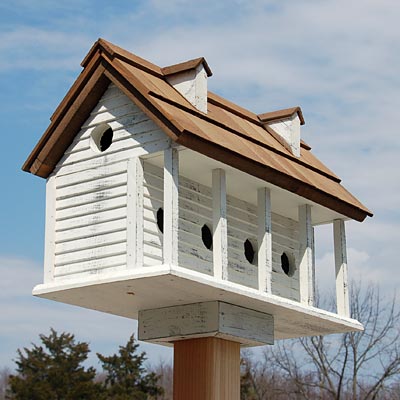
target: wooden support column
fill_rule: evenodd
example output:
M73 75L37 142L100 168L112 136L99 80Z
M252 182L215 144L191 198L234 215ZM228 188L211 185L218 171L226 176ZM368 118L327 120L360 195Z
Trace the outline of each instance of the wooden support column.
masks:
M56 179L54 175L50 175L46 183L46 194L45 239L44 262L44 283L48 283L54 280L55 256L55 242L56 220Z
M299 254L300 258L299 269L300 293L300 299L301 303L312 306L314 303L314 287L313 289L314 282L313 251L313 230L311 218L311 206L306 204L299 206L299 235L300 249Z
M163 244L163 258L164 264L169 264L178 265L178 228L179 208L178 204L179 184L179 159L178 150L174 148L169 148L164 151L164 221Z
M228 257L227 250L228 246L227 233L227 217L226 194L226 178L225 171L221 169L215 169L212 176L213 218L213 254L214 278L228 280Z
M142 160L139 157L128 159L127 174L127 264L128 268L143 267L143 181L144 181Z
M258 286L260 291L270 293L272 292L271 286L272 268L272 234L271 211L271 203L270 190L267 188L262 188L258 190Z
M346 317L350 317L349 301L348 288L347 265L346 237L345 234L345 225L344 220L336 220L333 222L334 238L334 250L335 260L336 282L337 313L342 316Z
M240 343L212 337L203 338L191 339L179 341L174 343L174 375L173 379L174 391L174 400L240 400Z

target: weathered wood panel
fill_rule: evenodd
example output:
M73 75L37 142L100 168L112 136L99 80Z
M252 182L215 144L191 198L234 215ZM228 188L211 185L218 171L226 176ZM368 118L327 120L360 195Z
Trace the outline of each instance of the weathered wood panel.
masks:
M141 236L152 230L147 226L149 222L142 215L140 207L144 208L150 197L144 201L141 192L136 198L143 179L132 166L140 155L163 150L169 146L170 142L166 135L114 85L110 85L55 169L55 200L54 275L55 279L63 279L101 273L105 271L118 271L127 267L127 253L129 254L129 264L132 268L138 263L159 264L162 259L162 247L154 240L142 244L142 254L137 252L139 242L144 242ZM111 146L104 152L95 151L91 146L91 133L102 123L107 123L113 130L113 138ZM130 246L127 252L127 243L134 239L135 244ZM153 188L147 189L147 195L154 192Z
M139 340L154 342L173 342L177 340L208 336L215 336L249 345L274 344L274 320L272 315L223 302L215 301L189 304L139 311Z
M212 202L212 189L184 177L180 175L179 180L179 238L178 243L179 265L202 273L213 274L213 251L206 248L202 241L201 228L205 224L212 230L213 223ZM247 238L253 242L255 252L257 253L258 226L257 219L257 207L253 205L228 195L227 200L227 213L228 223L227 227L228 247L228 280L258 289L258 270L256 253L253 264L248 263L244 255L244 243ZM298 269L291 278L285 274L281 267L281 256L284 251L293 255L298 261L299 244L298 222L272 213L272 266L271 279L272 293L295 300L299 300L299 292ZM163 206L163 170L145 161L144 166L145 179L144 190L144 212L145 242L150 243L159 250L152 249L147 259L148 265L155 265L157 260L151 256L158 257L162 248L162 236L157 227L156 220L156 211Z

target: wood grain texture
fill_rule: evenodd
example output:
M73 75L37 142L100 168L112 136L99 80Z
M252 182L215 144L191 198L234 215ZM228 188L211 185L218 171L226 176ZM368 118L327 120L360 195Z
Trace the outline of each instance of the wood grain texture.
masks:
M311 205L306 204L299 207L299 231L300 253L299 255L300 259L299 269L300 279L300 301L305 304L313 306L314 301L313 295L314 293L313 282L314 284L313 270L314 272L313 263L313 229L311 219Z
M48 177L46 184L46 202L45 237L44 265L44 282L47 283L51 282L54 278L54 269L55 249L56 245L55 240L56 212L56 180L54 174Z
M170 343L178 340L203 337L217 337L237 342L246 346L256 346L274 343L274 320L272 315L224 302L214 301L203 302L144 310L139 311L139 321L138 336L139 340L154 343Z
M227 224L226 184L226 175L224 170L220 169L215 169L212 173L213 225L213 257L214 277L217 279L228 279L228 247Z
M174 400L240 400L240 345L237 343L217 338L201 338L174 342Z
M272 292L271 286L272 274L272 232L271 209L271 196L269 188L262 188L258 190L258 267L258 290L270 293Z
M335 262L336 284L337 314L346 317L350 317L349 297L348 288L347 263L346 237L345 234L345 224L343 220L335 220L333 224L334 234L334 248Z
M179 214L179 160L178 151L174 148L169 148L164 151L164 221L163 252L164 264L171 264L178 265L178 236Z
M178 241L179 265L209 275L213 275L213 251L206 248L202 241L201 234L201 228L205 223L212 231L213 221L212 188L194 181L183 176L179 176L179 220ZM226 201L228 252L228 276L230 281L258 289L258 276L257 259L251 265L244 256L244 241L249 238L255 245L256 250L258 230L258 213L257 206L227 194ZM299 222L271 212L272 248L271 292L277 295L299 301L299 289L298 270L290 277L286 276L282 271L280 258L283 251L292 253L297 261L299 252L298 227ZM146 260L147 265L156 265L159 256L155 254L162 250L162 236L158 230L156 222L156 213L158 208L163 206L163 169L145 161L144 166L145 184L144 182L145 243L152 246L153 251Z

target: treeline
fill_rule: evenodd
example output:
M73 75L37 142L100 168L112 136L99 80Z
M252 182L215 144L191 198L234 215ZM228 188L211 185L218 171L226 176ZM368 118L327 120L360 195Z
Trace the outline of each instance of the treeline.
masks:
M357 285L352 285L351 292L351 316L362 322L365 328L363 332L352 332L340 335L320 336L279 342L256 353L243 350L241 362L241 400L327 399L400 400L400 315L395 298L388 302L374 285L364 289ZM166 400L172 399L172 366L162 362L151 368L145 368L146 354L138 352L138 346L132 335L126 346L120 346L118 353L107 357L97 353L103 371L99 373L92 367L86 368L82 365L89 355L88 343L76 342L74 335L66 333L58 334L52 329L48 336L40 335L41 344L17 351L16 372L12 374L6 369L0 370L0 399L46 400L107 399L143 399Z

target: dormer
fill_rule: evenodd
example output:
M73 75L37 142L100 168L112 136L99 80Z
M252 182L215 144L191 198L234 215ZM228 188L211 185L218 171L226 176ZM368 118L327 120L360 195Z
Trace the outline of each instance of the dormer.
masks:
M272 129L268 131L275 136L291 153L297 157L300 157L300 143L301 139L300 130L300 126L305 124L302 112L300 107L292 107L294 108L285 109L258 115L258 117L263 125ZM278 137L273 134L279 135Z
M162 71L165 76L168 83L170 84L190 102L195 108L204 113L207 113L207 78L211 76L212 73L205 59L203 57L162 68Z

